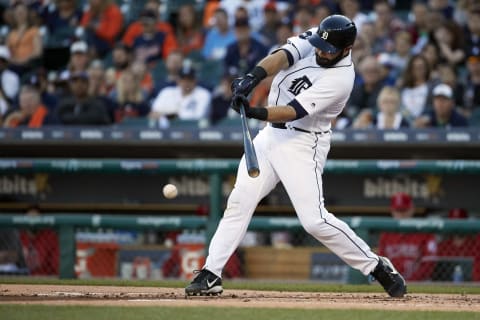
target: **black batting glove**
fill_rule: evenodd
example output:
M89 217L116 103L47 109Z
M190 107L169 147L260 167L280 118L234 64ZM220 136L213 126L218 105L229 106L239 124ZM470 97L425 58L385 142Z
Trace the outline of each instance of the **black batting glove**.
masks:
M231 105L232 109L236 111L238 113L240 113L240 108L242 104L244 106L246 115L247 115L249 110L250 110L250 104L248 100L245 95L240 94L236 94L232 97L232 101Z
M266 71L262 67L256 66L252 71L247 74L243 77L241 77L234 79L231 85L232 92L235 94L244 95L246 98L251 92L267 75Z
M243 106L245 110L245 116L248 118L252 118L264 121L266 121L268 117L268 112L266 108L260 107L255 108L251 108L248 100L245 96L240 94L237 94L233 96L231 106L237 113L240 113L240 108L243 104Z
M255 87L261 81L256 78L256 77L249 73L243 77L241 77L234 79L231 85L232 92L235 94L241 95L248 96Z

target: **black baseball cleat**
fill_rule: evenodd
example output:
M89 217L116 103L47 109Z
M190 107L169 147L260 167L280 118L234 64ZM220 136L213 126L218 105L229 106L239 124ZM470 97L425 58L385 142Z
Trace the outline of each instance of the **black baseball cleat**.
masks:
M185 288L185 292L187 296L199 296L220 295L223 291L221 278L206 269L199 270L197 275L190 284Z
M403 297L407 293L407 289L406 284L404 278L400 275L391 262L388 258L379 256L379 263L371 273L371 274L383 287L388 294L392 297Z

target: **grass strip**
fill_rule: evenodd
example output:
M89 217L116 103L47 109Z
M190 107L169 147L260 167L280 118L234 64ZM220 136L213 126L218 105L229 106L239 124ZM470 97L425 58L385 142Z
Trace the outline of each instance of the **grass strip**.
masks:
M186 319L190 320L213 319L245 320L245 319L268 320L272 319L279 320L287 319L318 320L326 319L345 320L413 320L417 319L426 320L450 320L455 318L465 320L480 319L479 313L467 312L399 311L373 310L336 310L324 309L320 310L304 309L274 309L244 308L196 307L183 308L177 307L120 307L56 306L34 305L0 305L0 312L2 319L17 320L57 320L112 319L118 320L135 319L174 319L179 320Z

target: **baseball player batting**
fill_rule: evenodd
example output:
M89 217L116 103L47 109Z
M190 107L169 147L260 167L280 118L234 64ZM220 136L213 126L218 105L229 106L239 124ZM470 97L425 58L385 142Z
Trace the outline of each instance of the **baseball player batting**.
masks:
M226 209L209 247L209 253L203 268L185 289L187 295L209 295L222 293L222 269L243 238L257 204L281 181L285 188L304 229L349 265L367 275L371 274L392 297L402 297L406 292L406 282L387 258L376 255L366 243L345 223L337 218L325 208L322 185L322 173L330 147L331 135L331 121L340 114L348 99L352 89L355 75L350 52L356 36L356 27L350 19L341 15L330 15L317 26L296 37L290 38L286 44L260 61L248 74L233 81L232 88L236 94L232 99L239 99L247 108L246 117L267 121L268 125L260 131L254 140L261 175L255 178L249 177L245 164L245 155L241 159L234 188L229 196ZM275 75L268 98L268 106L259 108L249 108L245 98L260 81L270 75ZM242 103L231 103L235 107Z

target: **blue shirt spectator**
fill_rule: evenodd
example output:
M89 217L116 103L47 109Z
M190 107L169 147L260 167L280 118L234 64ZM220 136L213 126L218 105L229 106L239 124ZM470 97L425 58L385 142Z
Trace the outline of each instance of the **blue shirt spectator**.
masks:
M228 16L226 12L223 8L218 8L215 12L215 25L207 32L203 49L202 54L205 59L220 60L224 58L226 54L226 47L230 44L236 40L234 32L230 28L228 22Z
M134 39L132 47L134 53L135 59L144 62L149 65L154 63L166 57L169 50L167 47L167 33L164 31L157 30L157 17L153 11L146 10L141 14L140 21L143 27L143 32Z
M251 36L251 32L248 20L244 19L238 19L235 23L235 30L237 41L229 45L227 49L227 53L225 57L225 70L236 70L238 74L245 74L249 71L264 57L268 54L268 49L262 44Z

